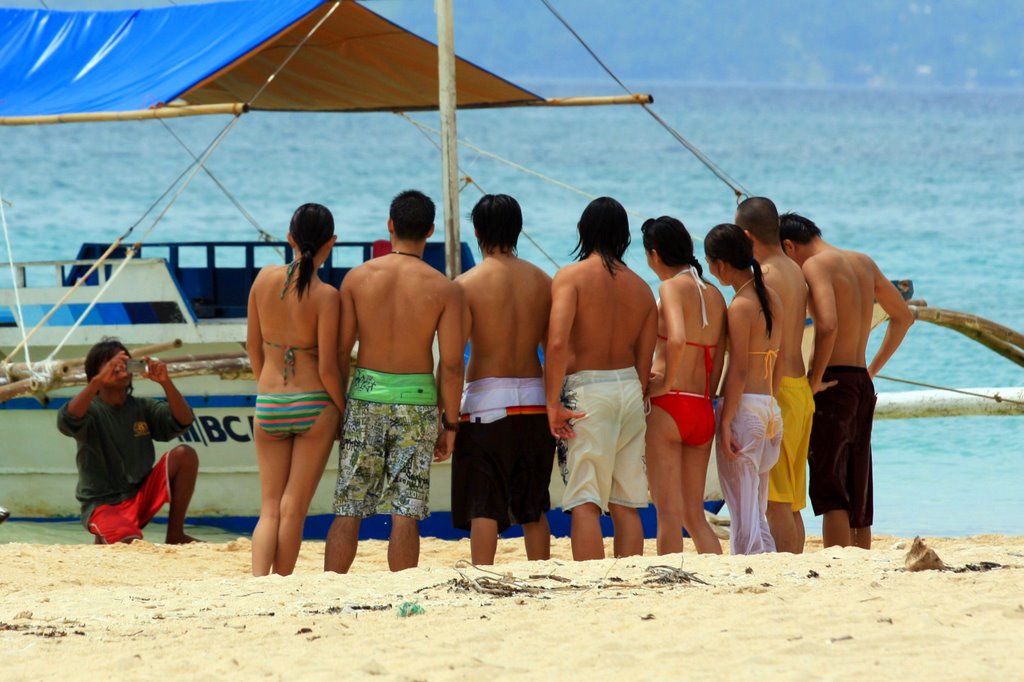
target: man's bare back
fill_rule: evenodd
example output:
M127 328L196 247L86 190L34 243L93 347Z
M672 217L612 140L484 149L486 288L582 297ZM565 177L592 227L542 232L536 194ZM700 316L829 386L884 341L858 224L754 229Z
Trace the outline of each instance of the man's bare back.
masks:
M545 386L549 426L554 437L568 439L565 455L566 489L562 501L563 509L572 510L572 556L577 560L604 558L599 519L602 508L611 514L615 531L615 554L621 556L643 553L643 531L636 508L647 504L647 482L643 462L645 422L642 398L647 389L657 333L658 311L650 287L621 261L628 243L628 222L623 207L613 199L605 197L592 201L579 220L580 262L561 268L552 282L552 301L545 368ZM573 410L561 403L563 385ZM592 418L578 426L578 433L571 420ZM584 397L578 402L574 396L579 389ZM608 494L613 488L617 491L615 501Z
M457 297L453 284L439 272L418 258L393 253L360 265L346 276L341 289L343 329L352 324L359 343L357 365L363 368L400 374L415 373L432 373L434 369L433 339L440 326L442 316ZM353 347L343 335L342 347Z
M587 370L603 370L636 367L642 385L646 388L657 331L657 307L649 286L639 276L623 265L616 268L614 277L607 270L599 255L594 255L581 262L567 266L556 275L553 285L553 306L572 306L567 374Z
M339 457L339 471L335 494L335 519L328 533L324 565L326 571L347 572L355 556L361 519L378 512L383 503L390 507L392 522L388 559L392 572L417 566L419 555L419 521L429 513L429 462L450 458L459 421L459 404L463 379L462 301L460 288L421 260L428 239L434 232L435 205L422 191L405 190L391 201L387 226L393 252L352 269L343 281L340 293L342 311L338 349L346 379L352 347L359 340L356 375L351 386ZM440 361L435 385L433 342L436 334ZM391 434L401 434L403 454L398 455Z
M802 353L802 344L805 328L808 297L808 287L800 267L787 256L782 247L779 236L779 216L775 203L765 197L751 197L740 203L736 209L735 221L746 233L752 242L754 256L760 265L766 286L775 291L782 301L782 309L776 320L782 333L779 367L784 377L796 378L805 376L805 365Z
M870 438L874 407L873 378L898 347L914 319L895 286L886 279L872 259L861 253L839 249L824 241L815 223L797 214L786 214L780 222L780 235L786 254L800 265L809 285L815 329L815 346L809 376L816 407L810 445L810 496L816 515L823 515L823 538L825 546L853 544L870 549L873 514ZM889 316L884 338L869 366L866 360L866 347L871 328L872 309L875 300ZM847 434L839 439L835 433Z
M859 367L866 367L866 349L870 326L873 301L873 280L869 268L870 259L860 254L830 247L807 259L802 268L811 289L812 309L815 320L834 321L836 331L835 342L828 358L815 357L815 361L824 360L827 365L841 365Z
M551 278L539 268L512 255L489 255L481 263L458 278L455 283L462 289L464 298L463 330L472 345L466 380L471 381L488 377L541 377L542 370L537 351L538 345L543 343L546 334L551 301Z
M777 319L782 334L779 364L783 376L792 377L804 377L806 370L801 349L805 327L808 296L808 288L803 274L799 266L780 251L761 261L763 275L766 285L778 294L782 302L781 313Z

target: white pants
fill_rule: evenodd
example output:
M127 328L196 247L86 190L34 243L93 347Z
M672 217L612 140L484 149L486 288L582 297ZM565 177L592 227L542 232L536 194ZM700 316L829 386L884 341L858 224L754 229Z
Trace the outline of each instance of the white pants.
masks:
M782 432L781 414L777 403L773 397L761 394L742 394L735 418L730 426L735 445L741 450L737 458L733 458L726 454L719 443L716 449L716 458L720 483L730 515L730 546L732 554L757 554L776 550L766 517L769 490L768 485L769 472L779 457Z

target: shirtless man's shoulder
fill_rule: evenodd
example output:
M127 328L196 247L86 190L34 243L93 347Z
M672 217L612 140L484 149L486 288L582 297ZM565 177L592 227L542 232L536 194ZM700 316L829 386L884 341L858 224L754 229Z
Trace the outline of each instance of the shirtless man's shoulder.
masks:
M571 280L585 273L587 268L583 267L589 264L585 262L574 262L563 266L558 270L553 279L553 281L564 281Z
M851 250L841 250L851 264L858 268L861 272L871 276L880 271L876 263L871 257L864 253Z
M487 287L493 279L503 276L509 276L518 280L527 279L530 284L542 283L549 286L552 278L539 267L523 259L517 257L499 262L492 258L487 258L469 270L458 276L454 281L468 292L478 287Z
M826 282L831 283L840 277L845 277L851 275L851 265L847 257L838 249L830 247L807 258L801 266L802 271L808 285L812 290L817 286L819 287Z
M531 278L536 283L542 283L550 286L552 279L544 270L530 262L522 259L518 259L514 260L517 271L517 275Z
M762 264L762 271L766 281L772 283L778 288L782 282L784 286L790 286L799 281L802 282L803 278L800 265L784 255L779 254L768 259Z
M388 262L383 258L376 258L365 262L353 268L348 272L343 281L343 286L351 287L379 277L401 277L404 285L411 278L416 279L416 287L424 285L432 288L443 289L450 287L453 283L442 273L430 265L422 261L416 261L403 267L399 266L397 262Z
M645 304L649 307L655 305L655 300L654 295L650 287L643 278L627 266L620 264L615 273L615 278L618 284L628 289L628 294L644 299Z
M808 268L815 269L827 268L836 265L844 265L846 261L841 250L833 247L822 248L821 251L810 256L806 259L802 267L805 272Z

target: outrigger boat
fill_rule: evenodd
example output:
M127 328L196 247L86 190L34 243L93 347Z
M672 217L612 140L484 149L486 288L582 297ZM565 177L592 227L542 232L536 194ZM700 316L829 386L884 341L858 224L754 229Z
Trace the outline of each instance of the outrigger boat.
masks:
M455 108L632 104L652 102L650 95L545 99L453 55L450 1L438 2L438 46L418 37L351 0L250 0L127 11L94 12L0 9L0 90L0 125L20 125L152 119L223 113L234 118L191 166L177 193L196 175L237 118L250 111L400 112L439 109L442 117L445 242L429 244L424 259L452 277L473 265L472 252L458 237L458 174L455 143ZM156 243L129 240L127 233L112 244L84 244L75 260L10 264L15 287L0 290L0 422L3 431L0 464L0 500L20 519L69 518L79 513L73 492L77 476L69 443L54 430L56 411L84 382L81 358L102 337L117 336L136 353L160 354L198 417L181 440L196 445L203 465L189 514L190 521L249 532L259 510L259 483L251 436L255 386L244 350L247 293L259 266L290 261L292 253L284 241ZM450 465L433 467L430 496L433 515L421 525L423 533L445 537L458 536L449 523ZM337 286L349 268L375 255L373 242L338 243L320 275ZM306 537L324 536L329 519L335 470L330 462L313 502ZM365 537L386 537L388 520L383 515L362 525ZM555 532L567 532L567 523L553 513ZM137 391L144 396L154 387L140 381ZM559 482L553 476L553 492L558 500Z
M425 260L451 276L473 265L472 251L458 237L458 170L455 158L455 108L649 103L650 96L544 99L452 55L449 1L439 1L439 47L417 37L354 2L248 0L123 12L56 12L40 10L0 10L5 47L0 48L1 124L15 125L160 118L220 113L238 117L248 111L406 111L440 109L442 121L445 241L429 244ZM252 415L255 387L244 351L246 298L259 266L291 260L289 245L276 241L131 242L128 232L112 244L85 243L74 260L11 264L15 287L0 290L0 501L20 520L76 517L74 449L55 429L55 411L85 382L80 361L90 346L105 336L118 336L137 353L161 354L196 413L196 422L180 440L196 445L203 463L189 519L239 532L250 532L259 509L259 488L252 442ZM880 395L877 418L958 414L1021 414L1024 388L968 390L1004 400L923 392ZM946 324L973 337L1020 364L1024 364L1024 337L990 322L914 303L916 317ZM457 538L449 518L450 466L434 465L431 477L431 517L421 525L425 534ZM374 256L380 245L368 242L339 242L320 274L337 286L349 268ZM306 536L322 537L328 525L334 477L333 456L315 497ZM387 518L382 515L363 525L364 537L387 536ZM721 498L712 466L707 487L708 509L718 511ZM223 133L190 166L188 180L202 170ZM185 68L173 56L187 44L195 48L197 57ZM562 535L569 529L566 514L551 513L553 531ZM654 534L653 509L642 514L647 534ZM552 492L557 505L562 483L553 475ZM156 388L140 381L139 394ZM909 299L913 287L901 284Z

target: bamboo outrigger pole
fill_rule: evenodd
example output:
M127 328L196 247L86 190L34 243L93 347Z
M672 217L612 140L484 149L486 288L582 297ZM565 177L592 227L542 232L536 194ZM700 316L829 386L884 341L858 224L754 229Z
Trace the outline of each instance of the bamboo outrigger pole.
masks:
M1020 366L1024 366L1024 335L1017 331L976 315L918 304L909 306L915 318L954 330L989 348Z
M459 220L459 193L456 115L456 90L452 0L435 0L435 12L437 16L438 48L439 104L442 153L443 193L443 218L444 222L446 274L451 280L461 274L461 244Z
M243 103L225 103L221 104L197 105L169 105L147 109L128 111L76 113L27 116L0 117L0 126L32 125L89 122L99 122L162 119L204 115L219 115L228 114L237 116L249 111L248 105Z

